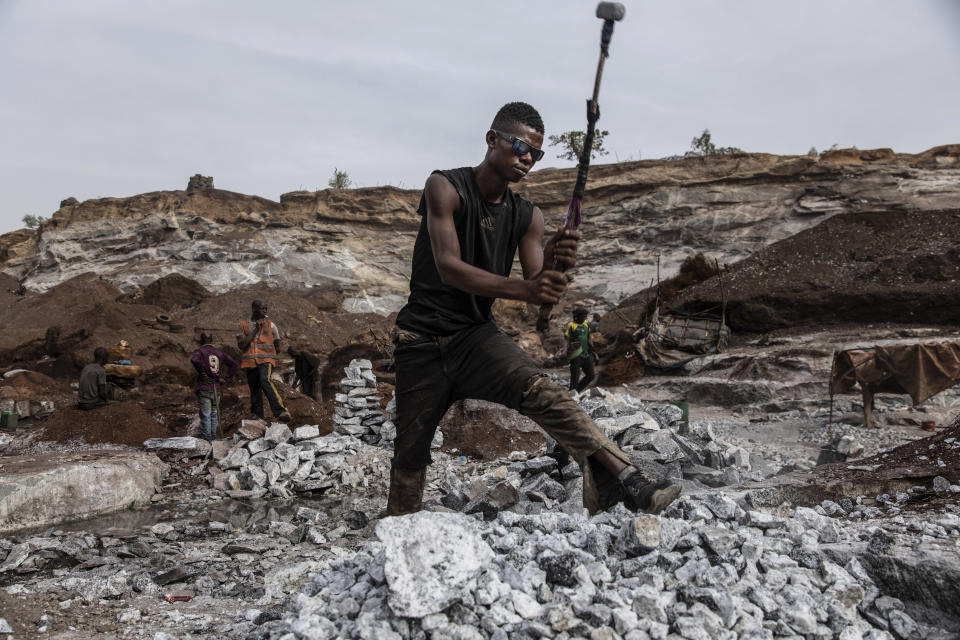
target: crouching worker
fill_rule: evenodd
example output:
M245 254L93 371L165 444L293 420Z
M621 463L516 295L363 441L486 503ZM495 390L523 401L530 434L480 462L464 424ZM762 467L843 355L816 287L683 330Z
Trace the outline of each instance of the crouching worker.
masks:
M505 405L536 421L580 466L584 477L583 504L591 514L621 501L633 509L654 513L663 510L680 492L680 485L644 476L563 388L552 383L525 352L494 323L490 309L498 296L534 304L557 303L569 280L563 273L546 269L555 259L568 268L575 264L579 232L558 230L543 247L544 219L541 210L509 189L509 183L520 181L543 155L544 126L538 113L529 104L517 102L503 106L484 135L486 154L479 166L434 172L427 180L418 211L422 217L414 248L409 300L398 316L394 333L396 370L397 428L387 511L390 516L420 511L430 455L430 444L440 419L456 399L477 398ZM518 249L523 278L508 277Z
M85 366L80 375L78 389L78 408L88 410L107 405L115 399L115 386L107 381L104 366L108 361L109 353L105 347L97 347L94 352L94 362Z
M198 374L198 378L195 390L198 399L201 435L205 440L212 441L219 430L219 406L223 382L233 377L239 366L232 358L212 344L212 334L203 331L200 336L201 346L192 353L191 362Z

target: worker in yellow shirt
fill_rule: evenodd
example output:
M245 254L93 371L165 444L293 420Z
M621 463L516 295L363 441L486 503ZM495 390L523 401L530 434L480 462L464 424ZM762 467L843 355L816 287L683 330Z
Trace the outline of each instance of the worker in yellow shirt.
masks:
M564 333L567 343L566 355L570 366L570 375L569 390L583 391L595 378L594 363L596 356L590 341L591 330L587 318L588 314L587 309L578 305L573 311L573 321L567 324ZM580 379L581 369L584 376Z

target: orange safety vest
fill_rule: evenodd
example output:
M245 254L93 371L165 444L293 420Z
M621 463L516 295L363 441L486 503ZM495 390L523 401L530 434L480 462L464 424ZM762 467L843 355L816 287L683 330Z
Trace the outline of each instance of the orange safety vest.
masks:
M272 325L270 319L265 319L259 335L255 337L242 356L241 369L255 368L260 364L267 363L276 366L277 362L277 356L273 338ZM240 323L245 335L250 335L252 331L249 321L245 320Z

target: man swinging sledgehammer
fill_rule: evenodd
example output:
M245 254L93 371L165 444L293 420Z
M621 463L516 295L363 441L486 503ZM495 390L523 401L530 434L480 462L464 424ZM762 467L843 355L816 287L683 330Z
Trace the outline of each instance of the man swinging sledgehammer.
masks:
M544 266L558 263L569 269L575 264L579 231L559 230L543 246L544 220L541 210L509 189L509 183L521 181L543 155L544 125L537 111L527 103L512 102L499 109L484 137L486 155L478 166L434 172L427 180L418 210L422 218L414 249L409 300L398 316L394 333L396 365L397 431L388 502L388 515L400 515L420 511L432 439L440 419L456 399L480 398L513 408L540 425L581 467L584 479L583 504L592 513L621 501L631 508L652 513L660 512L680 494L680 486L643 475L565 390L552 383L525 352L493 322L491 307L498 296L538 304L556 304L567 285L567 276ZM518 251L523 278L509 278L513 260Z

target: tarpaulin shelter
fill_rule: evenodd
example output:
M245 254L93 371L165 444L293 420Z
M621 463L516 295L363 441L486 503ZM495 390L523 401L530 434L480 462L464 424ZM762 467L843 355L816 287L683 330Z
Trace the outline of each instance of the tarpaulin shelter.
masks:
M872 416L873 395L880 392L907 394L915 405L953 386L960 378L960 343L941 342L901 345L875 346L871 349L852 349L835 352L829 388L831 399L834 394L850 392L859 383L863 394L865 418L868 427L873 427Z
M722 317L707 315L659 315L659 308L656 308L649 323L635 337L635 349L646 366L667 370L677 368L702 355L722 352L726 347L729 340L730 332Z

